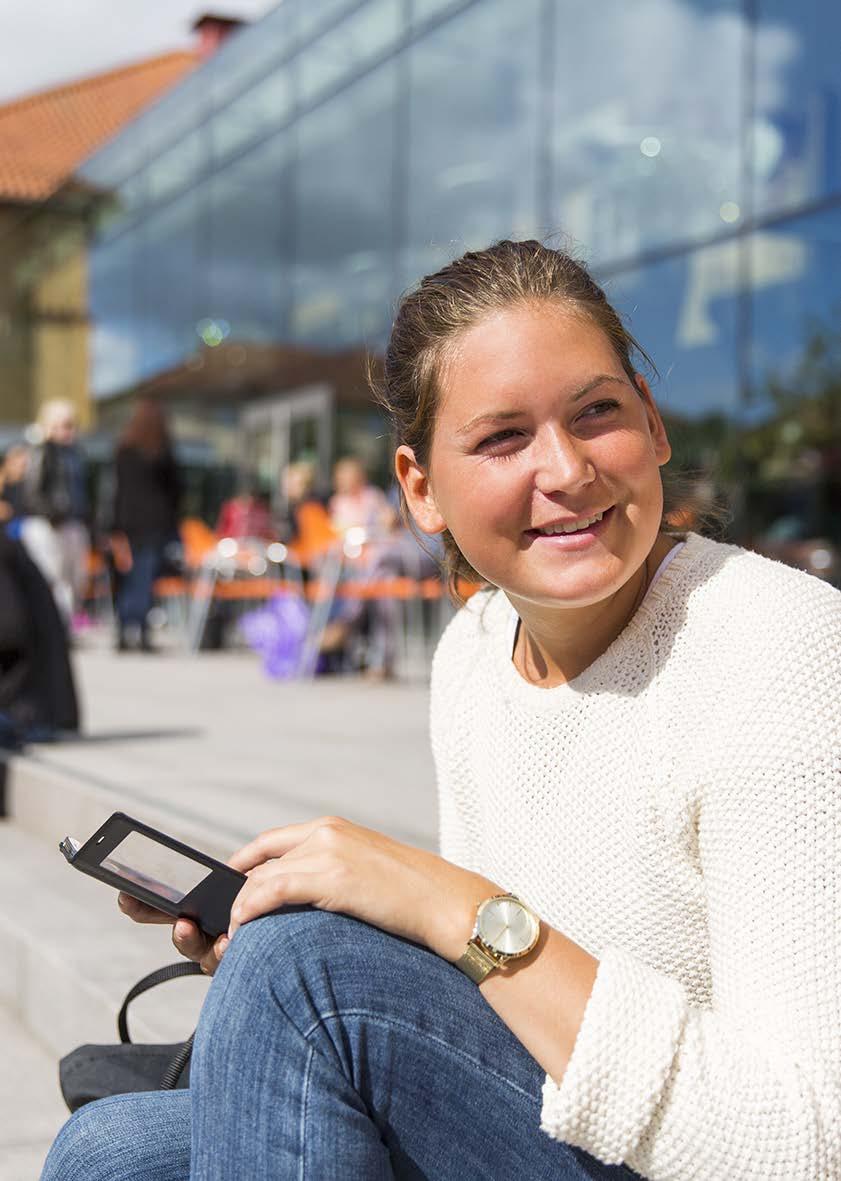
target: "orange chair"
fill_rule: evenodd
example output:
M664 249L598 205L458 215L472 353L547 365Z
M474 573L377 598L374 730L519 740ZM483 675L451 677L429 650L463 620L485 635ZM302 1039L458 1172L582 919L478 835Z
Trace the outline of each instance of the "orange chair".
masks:
M299 536L289 545L289 550L297 559L301 566L308 567L324 555L338 540L339 535L333 526L326 508L317 501L309 501L301 504L296 511L296 522Z

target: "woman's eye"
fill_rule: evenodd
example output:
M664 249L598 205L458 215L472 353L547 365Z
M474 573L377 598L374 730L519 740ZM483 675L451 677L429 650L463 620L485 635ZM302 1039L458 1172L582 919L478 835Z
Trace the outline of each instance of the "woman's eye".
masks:
M520 437L521 432L511 429L506 429L495 433L482 440L478 446L478 450L483 451L493 451L502 447L506 444Z
M585 409L579 417L586 418L598 417L607 413L619 407L620 403L612 399L607 399L592 404Z

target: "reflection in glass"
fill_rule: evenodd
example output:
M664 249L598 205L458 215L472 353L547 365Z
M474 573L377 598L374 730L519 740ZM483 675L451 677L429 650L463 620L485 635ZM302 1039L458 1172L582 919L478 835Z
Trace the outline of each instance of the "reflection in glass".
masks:
M453 7L455 0L411 0L411 20L414 28L437 16L449 8Z
M199 193L194 188L148 217L140 227L135 264L135 332L138 348L137 378L142 378L175 365L196 349L196 290L199 279L198 250L199 210Z
M275 341L283 335L285 319L285 294L288 283L287 248L289 212L287 176L289 137L282 133L209 178L207 185L208 256L205 261L206 280L200 289L201 315L228 323L231 341Z
M210 127L214 160L219 161L242 145L271 133L283 124L288 118L292 105L291 71L282 66L251 88L227 106L219 110L213 117Z
M135 380L138 367L138 346L134 310L133 289L136 239L134 235L128 234L103 247L91 250L88 255L90 312L92 320L91 351L91 388L94 398L126 388Z
M299 121L295 195L296 253L294 287L293 339L334 347L369 341L381 333L389 317L389 298L392 258L391 239L394 114L396 77L394 63L390 61Z
M352 13L305 49L298 62L299 103L306 105L318 94L336 85L344 78L359 71L362 66L394 43L402 28L402 8L399 0L371 0Z
M708 235L739 219L741 71L746 28L740 0L640 0L632 5L623 0L607 0L599 4L558 5L555 11L555 98L552 149L554 164L554 219L556 226L586 248L590 257L604 264L625 259L656 244ZM653 49L657 54L656 68L647 67Z
M205 163L205 139L202 128L190 133L155 159L145 171L145 199L152 203L163 200L191 184Z
M784 0L758 0L755 51L755 115L751 129L756 213L775 212L828 194L841 192L841 74L839 70L838 45L841 34L841 8L824 0L800 0L796 5Z
M215 112L220 112L253 79L259 79L276 64L289 55L293 47L292 29L296 4L284 2L271 9L254 28L244 27L228 38L202 70L206 74Z
M409 210L409 240L402 266L406 284L467 249L483 247L497 237L526 237L536 232L539 87L537 73L540 27L538 2L525 0L513 6L503 0L488 0L453 18L410 47Z

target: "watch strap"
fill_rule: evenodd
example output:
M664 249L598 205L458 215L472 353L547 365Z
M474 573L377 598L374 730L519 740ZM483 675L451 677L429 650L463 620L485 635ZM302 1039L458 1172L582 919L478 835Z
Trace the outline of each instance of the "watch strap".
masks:
M499 962L477 945L474 939L467 944L464 954L454 964L475 983L479 984L494 970L500 966Z

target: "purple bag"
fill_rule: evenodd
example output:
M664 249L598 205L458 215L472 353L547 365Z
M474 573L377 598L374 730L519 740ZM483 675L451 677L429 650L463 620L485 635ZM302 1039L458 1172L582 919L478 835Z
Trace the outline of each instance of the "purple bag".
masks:
M238 624L247 644L261 655L264 669L267 675L275 679L290 679L298 675L309 621L309 609L302 597L287 593L278 593L264 607L243 616Z

